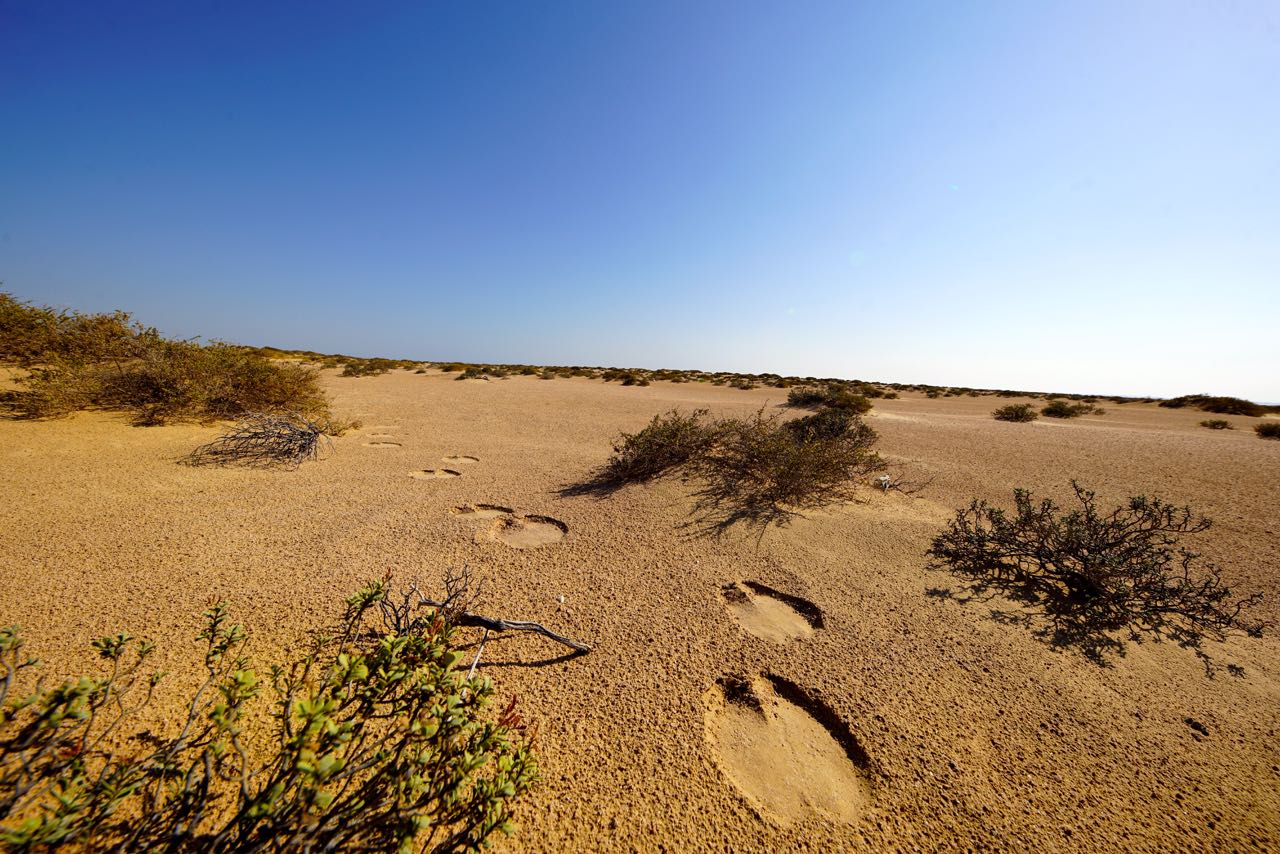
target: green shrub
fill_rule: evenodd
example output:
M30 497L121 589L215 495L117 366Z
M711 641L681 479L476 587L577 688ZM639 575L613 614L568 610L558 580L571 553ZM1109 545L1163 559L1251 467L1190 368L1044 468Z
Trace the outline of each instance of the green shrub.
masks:
M637 433L631 434L624 433L613 445L613 454L600 473L600 480L613 484L644 482L652 480L681 467L703 454L715 440L715 426L707 420L708 410L699 409L686 416L675 409L665 415L655 415L648 425Z
M800 387L791 389L787 398L787 406L799 408L813 408L823 405L826 401L828 394L826 390L809 387Z
M1230 422L1224 419L1210 419L1199 422L1202 427L1215 430L1229 430L1234 429Z
M438 366L441 372L462 372L467 370L468 366L461 363L449 363Z
M637 434L624 434L614 446L614 455L589 482L564 489L565 495L613 490L626 483L645 482L674 472L699 483L694 497L705 524L719 530L739 522L762 526L788 520L802 510L850 499L863 478L886 467L872 448L878 435L850 410L824 408L815 414L786 422L758 411L753 418L710 420L705 409L686 415L676 411L655 418Z
M1039 416L1031 404L1023 403L1021 404L1010 404L992 411L992 417L996 420L1015 422L1032 422Z
M1041 409L1041 414L1052 418L1073 418L1088 414L1105 414L1104 411L1092 404L1086 403L1069 403L1064 400L1054 400Z
M512 703L494 720L485 720L494 690L488 679L463 675L449 611L432 611L403 622L395 608L388 609L386 584L374 581L350 598L337 630L313 638L302 657L261 676L245 655L248 638L242 627L231 623L224 603L204 613L204 682L185 704L185 713L169 733L148 731L125 751L117 736L149 703L161 675L146 672L154 645L122 633L93 642L104 665L104 675L71 678L52 688L37 684L33 693L9 705L0 724L0 840L12 850L46 850L69 845L81 850L259 851L296 850L475 850L496 832L511 833L510 806L536 782L537 764ZM0 630L1 704L15 674L35 668L15 627ZM273 694L271 738L258 738L249 728L262 694Z
M458 381L470 379L482 379L486 377L485 372L480 368L476 366L471 366L464 369L456 379Z
M1240 613L1261 600L1261 593L1234 601L1215 566L1198 564L1199 556L1178 544L1182 536L1206 531L1211 521L1155 498L1137 497L1107 514L1097 510L1094 493L1071 483L1080 507L1064 513L1050 499L1034 504L1029 490L1016 489L1013 515L977 500L958 512L946 530L934 539L930 552L937 568L945 567L967 578L978 591L993 589L1020 599L1049 619L1048 633L1055 643L1078 644L1091 656L1119 646L1115 633L1168 637L1197 648L1206 635L1219 638L1232 627L1241 627Z
M12 396L10 405L24 417L54 417L90 407L132 413L137 424L152 425L178 420L213 420L238 417L251 412L279 413L292 412L316 417L327 412L328 403L313 370L294 363L274 361L233 345L168 341L157 337L146 341L140 352L130 360L81 365L58 362L34 370L21 382L26 389Z
M80 409L98 408L132 413L139 424L157 424L172 420L212 420L237 417L249 413L297 413L316 417L327 412L328 405L314 370L295 363L271 359L262 350L215 342L209 345L164 339L156 330L133 323L128 314L83 315L31 307L0 293L0 326L18 336L11 341L1 334L2 358L31 367L27 376L18 379L21 389L6 396L9 407L19 416L39 418L61 416Z
M1267 412L1268 408L1244 399L1227 396L1185 395L1180 397L1160 402L1160 407L1173 408L1181 408L1190 406L1205 412L1252 417L1259 417Z
M1274 421L1271 421L1258 424L1254 427L1256 433L1260 438L1269 439L1280 439L1280 422Z
M861 480L885 467L883 460L872 450L878 435L849 410L825 409L813 416L782 423L777 415L765 416L762 410L749 419L726 419L715 424L715 439L703 454L691 460L691 472L701 483L695 494L704 524L721 531L738 522L760 527L788 521L802 511L853 499Z
M354 377L375 376L385 374L398 365L394 360L375 358L368 359L354 359L345 363L341 376L346 377Z
M843 409L859 415L869 412L873 406L866 396L835 386L823 388L804 387L792 389L787 398L787 405L800 408L814 408L822 406Z

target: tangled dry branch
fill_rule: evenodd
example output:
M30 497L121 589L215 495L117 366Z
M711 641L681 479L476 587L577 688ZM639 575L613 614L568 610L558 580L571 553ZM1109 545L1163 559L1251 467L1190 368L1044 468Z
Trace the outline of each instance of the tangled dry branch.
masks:
M196 466L239 466L253 468L280 468L295 469L307 460L319 459L323 448L332 447L324 427L294 413L279 415L256 413L241 419L232 431L196 449L183 460L186 464Z

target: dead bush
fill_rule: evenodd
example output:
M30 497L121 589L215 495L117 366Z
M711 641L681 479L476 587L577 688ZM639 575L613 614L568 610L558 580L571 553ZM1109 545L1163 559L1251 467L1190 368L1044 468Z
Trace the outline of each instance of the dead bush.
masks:
M257 413L242 419L230 432L195 450L182 461L191 466L235 466L253 468L282 468L295 469L305 461L319 459L322 449L329 445L327 434L348 429L347 425L329 426L314 423L296 414L280 416Z

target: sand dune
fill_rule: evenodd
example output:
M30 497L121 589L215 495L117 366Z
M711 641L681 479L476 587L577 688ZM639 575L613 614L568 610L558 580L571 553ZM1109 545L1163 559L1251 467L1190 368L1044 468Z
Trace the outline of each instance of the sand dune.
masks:
M0 421L0 624L19 623L51 673L93 668L89 639L123 627L159 641L158 666L175 671L142 724L161 728L183 690L194 682L196 616L211 596L227 599L252 632L258 661L294 652L307 631L325 623L350 589L391 569L398 580L437 584L445 566L467 564L489 581L486 611L536 621L594 645L592 654L568 660L544 637L491 639L480 667L540 725L541 785L519 810L514 850L874 850L994 847L1046 850L1266 850L1280 847L1280 642L1269 636L1209 644L1215 659L1244 669L1208 679L1197 657L1168 643L1133 645L1107 668L1035 640L1025 627L993 618L1010 603L961 601L940 594L954 579L925 567L928 541L954 510L975 496L1005 504L1014 485L1063 499L1074 476L1110 504L1142 492L1189 504L1216 520L1198 544L1240 591L1264 590L1263 617L1280 617L1280 443L1259 441L1250 430L1208 431L1196 426L1203 414L1132 404L1066 423L1003 424L989 419L995 398L881 400L870 418L885 453L931 485L916 499L868 490L865 502L813 513L784 529L707 540L686 527L691 502L678 482L628 488L607 497L560 494L608 455L612 438L675 406L741 414L782 403L785 392L660 383L640 389L585 380L454 382L449 375L398 372L374 378L325 380L339 410L375 425L337 439L331 457L290 472L186 468L173 461L219 432L213 427L133 428L120 418L90 413L48 423Z

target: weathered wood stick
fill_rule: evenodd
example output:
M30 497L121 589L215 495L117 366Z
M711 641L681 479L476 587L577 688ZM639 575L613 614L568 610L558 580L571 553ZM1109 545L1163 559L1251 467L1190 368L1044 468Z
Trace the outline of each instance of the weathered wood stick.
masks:
M472 679L476 670L484 648L485 643L489 635L489 629L486 629L480 642L472 664L466 677L468 681Z
M540 634L582 653L590 652L592 648L585 644L554 632L539 623L530 621L516 621L484 616L470 612L463 612L457 618L457 625L479 627L496 632L517 631L526 631ZM445 603L422 597L422 603L440 609L446 608Z

